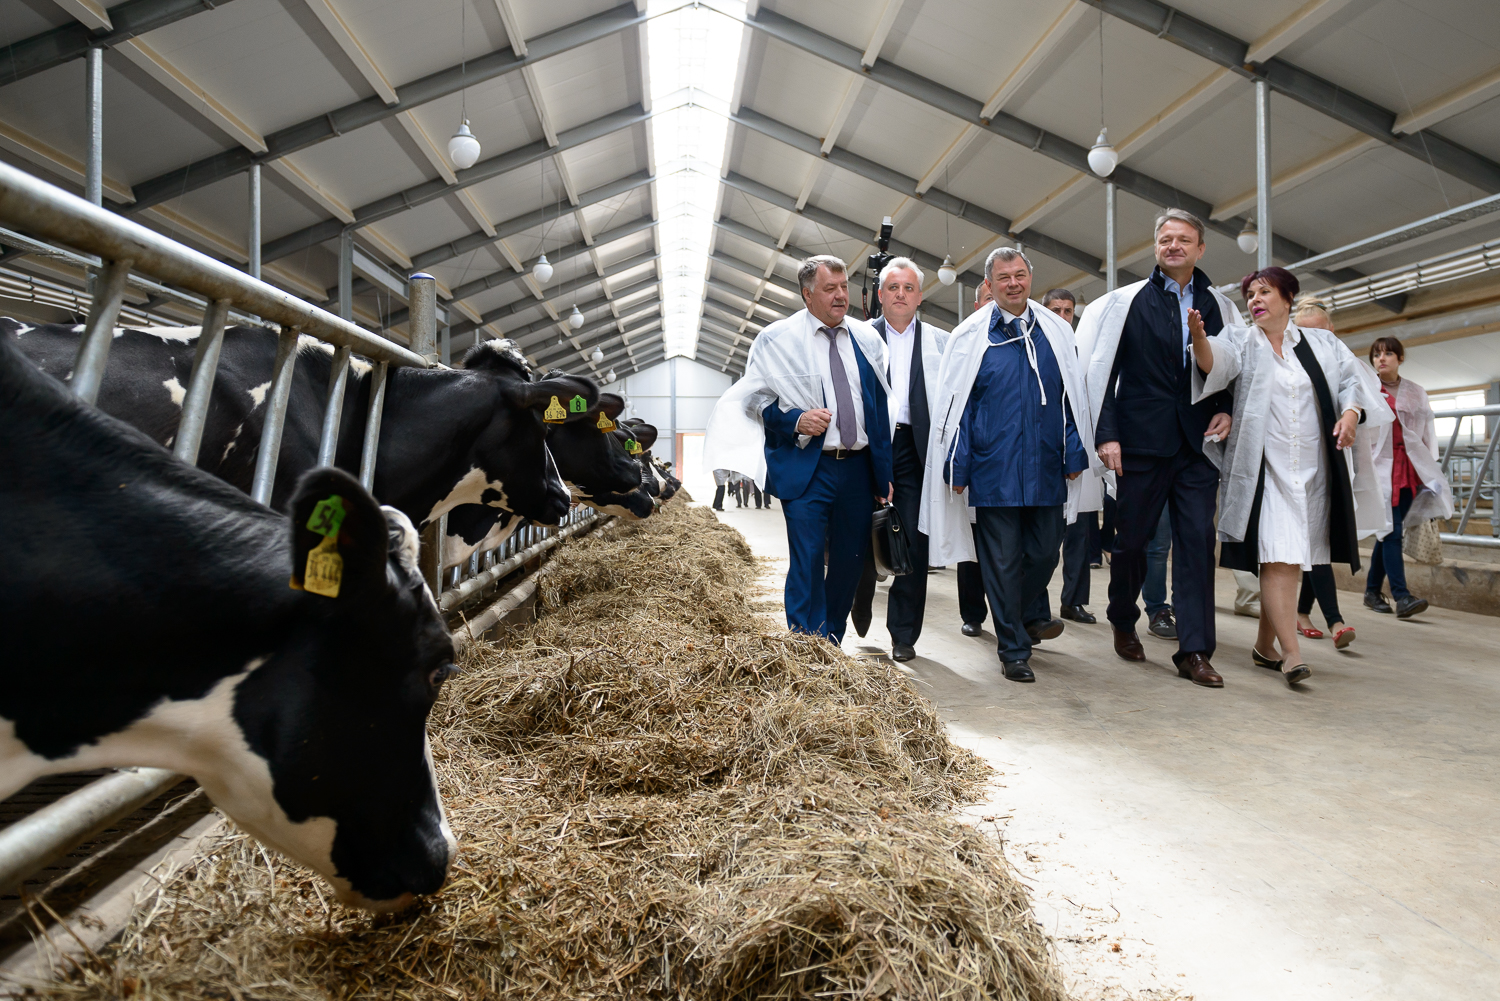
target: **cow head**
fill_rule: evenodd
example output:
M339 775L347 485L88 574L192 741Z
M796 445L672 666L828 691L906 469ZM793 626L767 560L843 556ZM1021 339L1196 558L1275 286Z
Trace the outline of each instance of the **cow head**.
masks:
M584 421L599 399L598 386L589 379L566 375L534 380L532 370L512 340L486 340L471 348L462 362L465 370L482 373L494 379L498 399L491 421L474 443L475 469L480 470L483 482L476 502L510 511L541 524L557 524L568 510L572 500L547 446L547 428ZM455 503L475 502L454 495ZM429 519L443 512L435 509Z
M326 876L344 903L382 911L402 906L414 896L440 889L456 846L440 804L425 724L445 678L454 671L452 638L417 567L417 533L409 519L393 508L382 508L346 472L324 467L304 475L291 502L291 587L299 590L299 629L234 687L232 715L252 756L236 773L198 776L216 803L252 834Z
M596 404L588 410L582 419L564 424L556 424L548 426L548 444L563 479L569 487L575 499L586 502L592 497L601 494L627 492L640 484L640 471L633 457L614 433L626 404L622 397L611 393L601 393ZM547 373L548 380L565 376L560 370Z

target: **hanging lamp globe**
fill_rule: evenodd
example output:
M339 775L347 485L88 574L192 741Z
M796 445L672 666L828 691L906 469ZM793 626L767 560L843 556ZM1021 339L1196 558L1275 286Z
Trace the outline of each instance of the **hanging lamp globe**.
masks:
M457 169L465 169L474 165L480 156L481 146L470 130L468 120L464 119L460 127L448 143L448 153L450 160Z
M606 383L614 383L617 379L617 373L612 367L605 375Z
M596 345L590 355L590 358L593 363L597 364L603 361L604 355L601 348Z
M1248 254L1257 253L1259 246L1258 228L1254 217L1248 219L1237 237L1237 244L1243 253Z
M575 330L580 328L584 324L585 318L579 309L575 304L568 318L568 323L571 328Z
M1088 152L1088 162L1091 170L1100 177L1108 177L1118 164L1119 156L1114 147L1107 141L1107 128L1101 128L1095 143Z
M536 281L541 285L546 285L552 277L554 272L554 268L548 260L545 254L542 254L533 268L532 273Z
M947 286L951 286L955 281L957 276L957 272L956 268L951 260L951 255L946 255L938 271L938 278L942 285Z

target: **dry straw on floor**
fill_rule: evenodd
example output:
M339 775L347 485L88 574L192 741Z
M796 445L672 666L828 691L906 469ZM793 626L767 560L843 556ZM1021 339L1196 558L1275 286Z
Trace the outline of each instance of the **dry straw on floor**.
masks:
M51 990L54 995L222 998L969 998L1063 1000L1048 942L996 843L945 815L985 784L986 767L948 741L933 710L888 662L851 659L822 641L788 634L748 609L754 561L743 539L704 510L673 503L647 521L566 547L543 572L540 620L499 644L476 647L433 715L433 746L446 803L462 849L447 888L405 914L376 918L334 905L314 879L240 835L226 835L200 862L170 878L98 969Z

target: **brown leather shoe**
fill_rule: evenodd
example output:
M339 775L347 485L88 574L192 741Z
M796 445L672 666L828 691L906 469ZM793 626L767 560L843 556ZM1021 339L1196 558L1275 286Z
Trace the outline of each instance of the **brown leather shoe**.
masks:
M1190 680L1196 685L1213 688L1223 688L1223 679L1213 668L1208 658L1203 653L1191 653L1186 656L1178 666L1179 676Z
M1114 649L1119 656L1127 661L1142 662L1146 659L1143 647L1138 636L1134 630L1124 631L1112 626L1114 642Z

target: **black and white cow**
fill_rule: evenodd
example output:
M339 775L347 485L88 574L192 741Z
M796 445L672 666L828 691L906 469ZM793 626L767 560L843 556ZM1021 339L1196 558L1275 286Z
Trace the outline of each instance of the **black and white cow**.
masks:
M463 504L478 504L555 525L572 501L547 448L544 411L557 400L565 407L577 396L594 406L599 390L591 380L570 376L538 381L511 340L487 340L470 350L461 370L391 368L388 375L373 493L420 526ZM227 329L197 465L247 492L251 487L277 346L277 334L264 327L240 326ZM101 409L137 427L159 443L169 444L176 432L200 328L117 329L98 402ZM309 336L300 340L271 506L282 509L300 475L315 466L333 349ZM0 338L10 339L45 372L63 380L70 378L81 327L59 324L31 326L0 317ZM358 472L370 392L370 365L356 359L350 370L335 465ZM587 415L569 411L568 420L583 420Z
M85 404L22 357L13 338L0 337L0 673L0 798L44 774L111 766L158 766L195 777L219 807L256 838L322 873L345 903L382 911L440 888L456 848L438 794L424 725L442 684L452 670L453 640L416 568L417 532L405 514L378 505L347 472L326 468L307 473L289 493L290 518L255 503L222 480L178 461L144 433Z
M561 477L574 501L632 519L648 516L653 508L632 497L624 505L618 501L641 485L641 467L627 451L623 440L610 433L616 429L626 401L616 394L600 393L597 401L575 420L547 425L547 443ZM464 504L448 512L447 533L444 555L445 568L460 564L476 551L484 551L501 545L523 522L520 518L502 510ZM553 369L542 378L547 383L570 377L568 373Z

